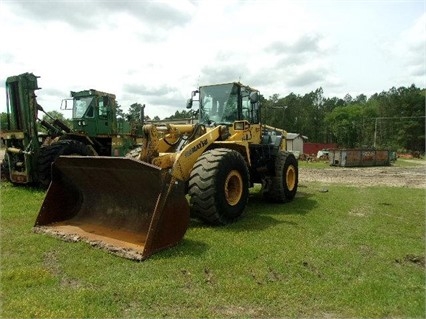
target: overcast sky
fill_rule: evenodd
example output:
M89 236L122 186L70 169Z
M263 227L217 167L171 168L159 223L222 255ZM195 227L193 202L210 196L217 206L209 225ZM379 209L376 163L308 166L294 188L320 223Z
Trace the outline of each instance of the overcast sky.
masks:
M146 0L68 0L0 0L0 100L0 111L5 111L4 82L8 76L29 72L39 76L38 102L48 111L59 109L61 99L69 96L71 90L95 89L116 94L118 102L125 111L130 104L137 102L146 105L146 115L163 118L183 109L191 91L200 85L238 81L256 88L267 98L276 93L283 97L292 92L301 95L322 87L326 96L344 97L348 93L354 97L362 93L368 95L395 87L415 85L422 88L426 87L426 13L424 0L329 1L241 0L172 0L168 1Z

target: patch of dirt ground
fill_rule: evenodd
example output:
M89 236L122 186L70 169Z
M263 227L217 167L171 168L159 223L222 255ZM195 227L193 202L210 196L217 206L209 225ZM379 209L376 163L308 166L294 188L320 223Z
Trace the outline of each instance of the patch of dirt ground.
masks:
M400 167L396 166L357 167L336 167L332 166L323 169L304 167L299 167L299 183L308 182L336 183L354 186L386 186L397 187L420 188L426 188L426 162L422 161L417 165Z

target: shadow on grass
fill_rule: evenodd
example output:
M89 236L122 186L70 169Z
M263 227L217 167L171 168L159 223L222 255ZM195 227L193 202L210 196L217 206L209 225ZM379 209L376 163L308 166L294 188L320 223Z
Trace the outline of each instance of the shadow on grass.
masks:
M247 215L250 217L254 217L259 216L260 218L271 217L276 217L278 218L284 215L299 215L303 216L311 212L317 205L317 201L312 197L315 195L305 192L299 191L294 199L290 202L284 203L280 203L270 202L264 199L261 193L257 193L251 194L247 207Z
M261 193L257 193L251 194L245 211L241 217L233 223L225 226L215 226L207 225L201 221L196 219L191 219L189 227L201 229L204 228L213 228L220 231L257 231L266 229L281 224L287 224L291 226L297 226L298 224L294 221L285 220L282 216L289 215L304 216L312 211L316 207L317 203L313 198L313 194L303 192L299 192L294 200L288 203L272 203L265 200Z
M280 215L284 214L289 215L304 215L312 211L312 210L317 204L316 200L313 199L314 194L299 191L296 196L291 202L283 203L278 203L270 202L264 199L261 193L255 193L250 195L250 198L247 206L247 210L256 214L256 213L264 215Z

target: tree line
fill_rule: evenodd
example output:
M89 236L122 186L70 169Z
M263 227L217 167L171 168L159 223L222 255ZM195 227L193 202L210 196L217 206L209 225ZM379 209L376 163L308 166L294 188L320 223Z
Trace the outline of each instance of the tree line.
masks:
M418 88L414 84L409 87L392 88L387 91L376 93L369 97L363 94L353 97L348 94L343 98L331 97L325 97L322 87L303 95L291 93L284 97L274 94L268 98L261 96L261 113L263 123L295 133L299 133L308 137L308 142L325 143L337 143L339 147L356 148L383 148L401 151L425 153L425 106L426 90ZM139 120L142 105L134 102L125 113L118 105L117 116L129 122ZM187 119L194 115L194 111L184 109L163 119ZM56 111L52 111L47 113L68 123L70 121L64 118L62 114ZM6 113L1 113L1 127L6 127ZM151 118L145 114L145 120L160 121L159 116Z
M281 98L277 93L267 99L263 98L262 108L263 118L267 124L307 136L310 142L327 143L337 143L339 147L358 148L362 147L390 149L400 151L408 151L425 152L425 89L421 89L413 85L409 87L394 87L389 90L374 94L368 98L363 94L353 97L348 94L343 99L335 97L325 98L322 88L303 95L297 95L293 93Z

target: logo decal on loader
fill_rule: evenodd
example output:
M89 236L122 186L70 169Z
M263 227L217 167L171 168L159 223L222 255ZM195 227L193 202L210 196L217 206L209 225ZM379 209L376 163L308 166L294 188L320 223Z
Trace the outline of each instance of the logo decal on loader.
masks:
M208 140L206 139L201 141L199 143L194 146L189 150L185 153L185 157L189 157L190 156L198 150L208 145Z

